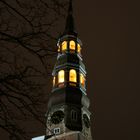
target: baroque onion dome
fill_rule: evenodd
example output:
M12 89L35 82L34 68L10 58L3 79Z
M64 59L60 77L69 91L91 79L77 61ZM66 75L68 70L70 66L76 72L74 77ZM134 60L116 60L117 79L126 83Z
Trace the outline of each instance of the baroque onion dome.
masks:
M52 92L51 92L48 104L48 112L46 113L47 123L46 121L47 129L46 135L48 136L48 137L53 135L54 134L63 137L64 134L66 135L72 140L76 140L74 137L77 135L84 138L81 139L84 140L91 140L90 127L90 112L88 111L89 105L90 105L89 100L86 94L86 74L85 65L84 65L82 60L81 49L82 43L78 37L77 38L77 33L75 29L74 19L73 17L72 0L70 0L69 3L68 13L66 23L65 29L63 34L59 39L57 44L58 48L58 54L56 63L54 67L52 75L53 75L53 85ZM72 137L69 137L70 133L75 133ZM77 133L75 132L80 132L79 134L75 134Z

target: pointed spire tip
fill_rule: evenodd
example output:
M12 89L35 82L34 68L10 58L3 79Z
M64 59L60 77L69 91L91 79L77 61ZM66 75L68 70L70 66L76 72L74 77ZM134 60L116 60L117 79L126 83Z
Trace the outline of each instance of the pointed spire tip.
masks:
M64 34L72 34L77 35L76 30L75 32L75 27L73 15L73 4L72 6L73 2L72 4L73 0L69 0L69 3L68 14L67 18L66 23Z

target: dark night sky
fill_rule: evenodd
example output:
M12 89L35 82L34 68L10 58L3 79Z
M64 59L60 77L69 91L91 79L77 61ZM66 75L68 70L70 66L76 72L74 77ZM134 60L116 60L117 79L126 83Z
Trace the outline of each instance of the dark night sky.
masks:
M140 18L140 2L135 0L74 0L74 12L76 25L79 36L83 43L82 51L84 63L85 63L87 72L87 94L90 99L91 103L90 110L92 113L91 119L92 123L92 134L94 140L139 140L140 138L140 73Z
M140 94L140 54L140 19L139 21L140 14L139 1L121 0L114 1L112 0L89 0L85 1L75 0L74 12L75 12L76 23L79 36L83 43L83 55L84 61L86 65L88 74L88 82L87 89L88 95L91 101L92 123L92 132L94 140L133 140L140 139L140 132L139 134L140 126Z

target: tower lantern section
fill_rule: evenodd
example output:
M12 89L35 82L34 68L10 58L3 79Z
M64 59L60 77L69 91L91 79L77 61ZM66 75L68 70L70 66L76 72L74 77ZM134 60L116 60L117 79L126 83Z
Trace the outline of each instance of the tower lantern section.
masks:
M64 88L69 86L75 88L80 88L83 93L86 94L86 72L85 67L82 61L81 49L82 43L75 35L64 35L59 39L57 44L58 50L58 52L57 61L53 71L53 91L57 90L61 88Z

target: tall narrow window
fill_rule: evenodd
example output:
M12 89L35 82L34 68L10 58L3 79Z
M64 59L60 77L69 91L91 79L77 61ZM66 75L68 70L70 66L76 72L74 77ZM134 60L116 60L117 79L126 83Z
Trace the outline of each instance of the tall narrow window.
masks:
M81 72L80 77L80 84L83 86L81 87L85 87L85 78L83 74Z
M55 86L56 77L54 75L53 80L53 86Z
M72 39L72 41L70 41L70 50L75 50L75 43Z
M81 53L81 48L79 44L77 44L77 52L80 53Z
M65 51L67 48L67 41L64 41L62 44L62 51Z
M73 121L77 121L77 112L74 110L72 110L71 113L71 118Z
M69 73L69 81L72 82L77 82L77 77L76 70L72 69L71 69Z
M64 70L60 70L58 73L58 83L63 83L64 82L65 74Z

